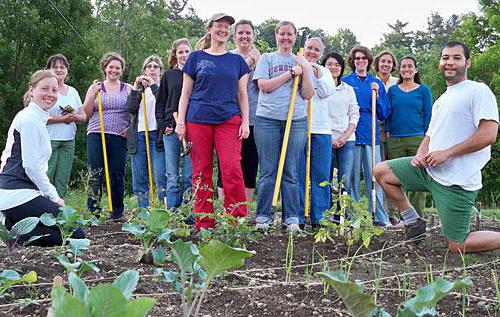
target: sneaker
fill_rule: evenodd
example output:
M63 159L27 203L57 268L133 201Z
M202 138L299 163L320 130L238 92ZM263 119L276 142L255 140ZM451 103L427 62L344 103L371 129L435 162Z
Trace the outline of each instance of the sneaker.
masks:
M417 244L424 240L425 239L426 227L427 222L423 219L422 218L418 218L415 223L411 224L405 224L406 239Z
M300 233L302 231L299 225L297 224L289 224L287 227L287 231L289 234Z
M253 230L261 232L265 232L269 230L270 224L266 222L267 223L259 223L261 222L257 223L256 222L255 229Z

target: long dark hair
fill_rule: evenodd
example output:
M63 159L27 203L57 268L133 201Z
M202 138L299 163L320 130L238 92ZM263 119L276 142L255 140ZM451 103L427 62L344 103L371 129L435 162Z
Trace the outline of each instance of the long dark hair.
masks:
M408 59L412 61L413 61L414 65L416 70L418 70L418 64L415 58L411 56L405 56L400 60L399 67L401 67L401 64L403 60ZM417 71L414 76L414 82L418 84L422 84L421 81L420 77L420 73ZM400 72L399 73L399 80L398 84L403 82L403 79Z
M335 52L332 52L325 55L322 60L321 63L322 66L325 66L328 59L330 58L334 58L341 66L341 70L338 78L337 79L337 86L340 85L341 82L340 81L343 76L345 67L345 62L343 58L340 54Z

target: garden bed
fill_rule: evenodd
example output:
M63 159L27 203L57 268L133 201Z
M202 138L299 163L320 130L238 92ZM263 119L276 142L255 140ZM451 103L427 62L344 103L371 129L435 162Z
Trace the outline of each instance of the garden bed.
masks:
M475 284L468 289L465 299L467 316L500 316L492 274L500 275L500 253L489 253L464 256L447 254L444 242L440 237L438 227L435 223L435 228L424 242L417 246L403 243L404 237L402 230L391 229L378 237L374 237L369 247L360 251L355 259L350 258L346 261L348 250L346 243L340 238L334 243L314 243L313 234L296 237L294 241L294 250L290 282L285 282L285 257L289 235L281 232L278 228L254 242L247 243L247 249L256 251L255 256L247 260L243 268L233 271L215 281L201 308L202 315L219 316L348 316L347 308L332 287L325 293L324 286L315 273L326 270L335 271L343 264L352 263L350 279L362 281L366 290L373 294L377 288L377 300L393 316L398 306L407 297L411 297L416 289L426 284L427 280L442 277L450 280L468 276ZM110 221L102 225L89 227L87 237L91 240L90 251L86 252L84 258L93 260L100 269L99 273L88 272L83 278L89 286L111 281L122 272L135 268L140 274L140 279L134 296L147 296L156 298L158 302L151 312L150 316L181 316L180 298L169 286L154 279L155 266L136 262L141 245L133 237L121 230L122 222ZM45 316L50 305L50 293L52 281L55 275L65 276L64 269L52 255L58 248L45 249L36 247L16 248L9 257L3 245L0 250L4 256L0 261L0 269L12 268L22 274L34 270L38 275L37 284L31 289L25 286L14 287L14 297L0 299L0 316ZM461 316L464 299L459 293L444 298L437 306L441 316ZM491 219L483 219L482 229L499 230L499 222ZM355 253L356 245L349 252L351 256ZM164 269L174 267L168 262Z

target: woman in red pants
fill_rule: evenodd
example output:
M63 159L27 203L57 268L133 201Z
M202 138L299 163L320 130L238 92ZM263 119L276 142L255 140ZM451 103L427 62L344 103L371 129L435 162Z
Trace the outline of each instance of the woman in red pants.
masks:
M217 13L208 22L205 35L197 44L197 50L191 53L183 69L183 86L179 106L179 112L176 130L180 140L186 139L192 143L191 156L193 171L193 192L195 196L194 206L196 222L196 230L203 228L213 228L215 223L212 217L205 217L199 214L212 214L214 210L212 202L213 192L212 172L213 168L213 151L215 147L220 163L225 197L224 206L227 212L236 217L243 217L247 215L246 205L240 204L246 201L244 183L241 166L241 152L242 140L249 136L249 109L247 91L248 75L251 69L240 55L229 52L227 47L231 25L235 22L234 18L222 13Z

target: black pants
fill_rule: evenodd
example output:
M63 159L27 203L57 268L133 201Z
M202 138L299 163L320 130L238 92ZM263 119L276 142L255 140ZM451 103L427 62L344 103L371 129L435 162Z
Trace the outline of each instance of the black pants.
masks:
M29 217L39 217L45 213L50 213L56 217L59 212L60 206L47 198L42 196L38 196L28 202L18 206L2 211L5 216L5 225L9 231L15 223ZM23 243L33 236L44 235L48 235L29 243L33 245L45 247L62 245L62 238L58 227L54 226L49 227L39 223L34 230L27 234L20 237L17 243ZM73 233L72 238L79 239L85 238L85 233L80 227Z
M243 139L241 157L242 155L241 165L244 179L244 183L246 188L251 188L255 189L256 185L256 180L258 168L258 154L255 142L253 130L254 126L250 126L250 133L248 139ZM218 165L218 170L217 187L223 188L221 173L219 163Z

